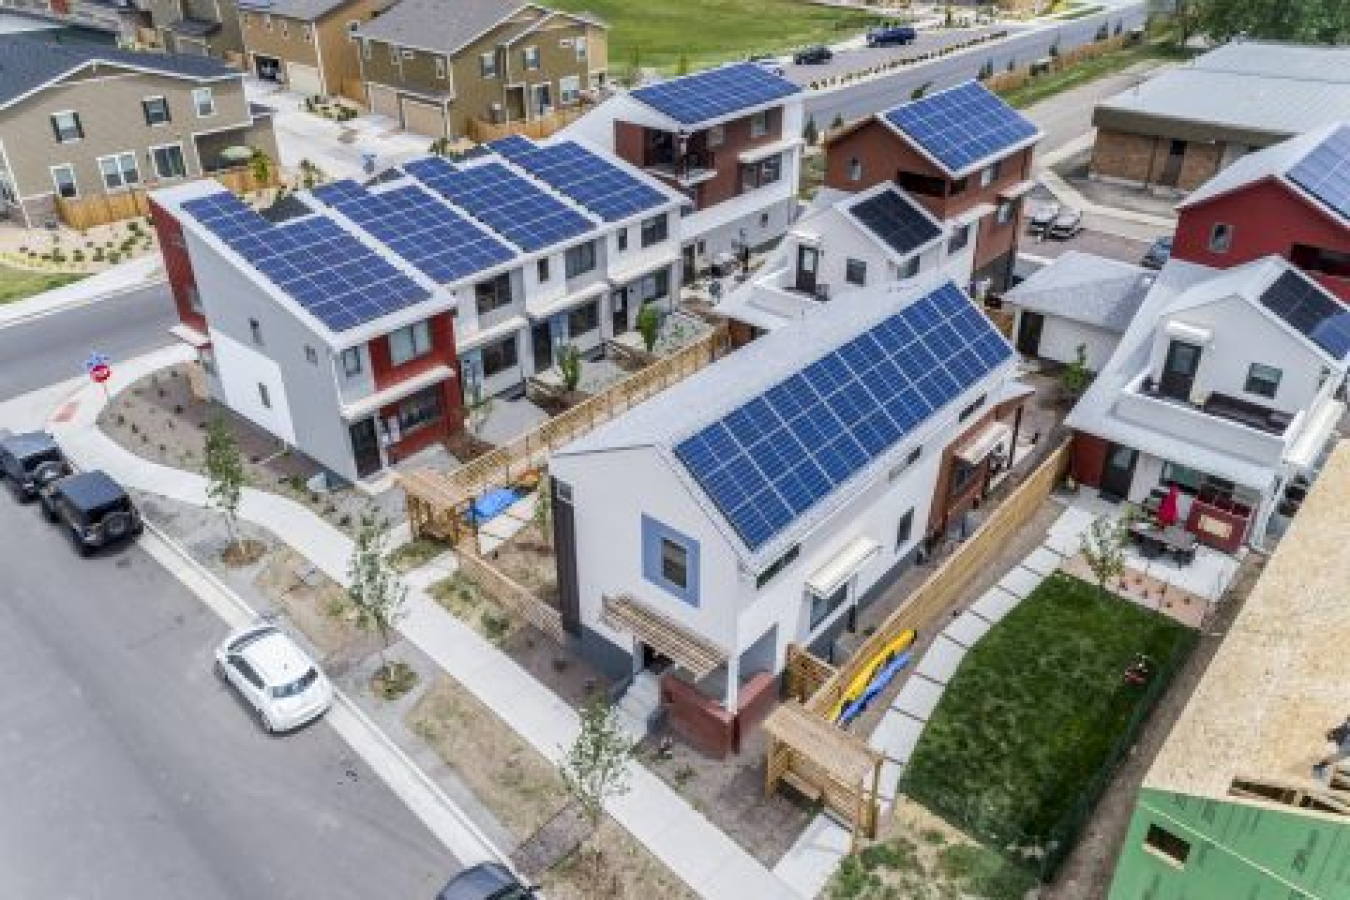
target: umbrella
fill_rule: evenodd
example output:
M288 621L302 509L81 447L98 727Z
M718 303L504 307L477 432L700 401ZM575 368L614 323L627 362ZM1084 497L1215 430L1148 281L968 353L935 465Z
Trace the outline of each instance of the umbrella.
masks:
M1159 506L1157 516L1160 523L1165 526L1174 525L1178 518L1178 489L1176 485L1171 485L1168 493Z
M241 145L236 145L223 148L218 154L221 159L229 161L246 161L252 158L255 152L252 148Z

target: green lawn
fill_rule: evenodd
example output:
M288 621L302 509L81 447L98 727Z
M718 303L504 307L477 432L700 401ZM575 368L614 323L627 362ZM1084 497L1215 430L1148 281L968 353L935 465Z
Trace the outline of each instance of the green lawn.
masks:
M0 304L27 298L81 279L85 276L76 274L32 272L0 265Z
M1096 587L1058 573L1047 580L977 644L955 674L925 730L905 775L908 793L970 834L1003 849L1041 845L1068 816L1088 814L1091 808L1075 808L1130 727L1136 714L1157 692L1126 683L1122 674L1139 652L1160 663L1190 652L1195 634L1171 619L1112 597L1103 599ZM1161 675L1153 687L1163 687Z
M1167 39L1147 41L1138 45L1125 47L1078 63L1062 70L1034 77L1023 86L1014 90L1001 92L1002 98L1015 108L1025 108L1060 93L1122 71L1138 63L1149 61L1181 61L1189 58L1195 54L1177 48Z
M779 53L801 45L819 42L831 43L862 31L879 19L875 14L816 5L800 0L560 0L552 5L569 11L594 13L609 24L609 69L612 77L625 77L631 67L634 48L639 52L641 66L673 71L684 54L691 70L757 53Z

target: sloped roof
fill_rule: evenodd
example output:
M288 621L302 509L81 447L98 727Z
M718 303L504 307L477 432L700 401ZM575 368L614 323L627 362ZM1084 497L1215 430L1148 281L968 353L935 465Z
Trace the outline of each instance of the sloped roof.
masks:
M1069 251L1042 268L1006 294L1004 299L1020 308L1105 329L1118 334L1123 333L1135 315L1156 278L1156 273L1142 267L1077 251Z
M353 2L353 0L235 0L240 9L305 21L315 21Z
M1179 209L1190 208L1255 183L1268 179L1277 179L1293 190L1316 201L1303 187L1289 177L1289 173L1327 140L1349 126L1338 122L1328 124L1264 149L1246 154L1219 172L1177 205Z
M669 79L634 89L629 96L670 119L683 125L692 127L711 124L771 106L802 92L799 86L755 63L746 62L724 65Z
M391 9L359 26L359 34L365 37L398 45L415 47L452 54L481 36L506 19L533 4L521 0L422 0L400 0Z

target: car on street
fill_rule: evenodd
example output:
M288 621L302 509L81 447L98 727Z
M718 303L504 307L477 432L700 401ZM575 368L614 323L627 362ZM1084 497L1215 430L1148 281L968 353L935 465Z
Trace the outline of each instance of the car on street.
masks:
M70 474L72 469L53 437L46 432L31 432L0 437L0 480L6 481L19 502L27 502L37 497L40 489L51 482Z
M1041 237L1046 236L1055 219L1060 213L1062 209L1061 204L1054 202L1039 204L1028 219L1028 230L1030 234Z
M793 63L799 65L814 65L826 63L833 59L834 54L829 48L823 45L814 45L797 50L793 55Z
M1163 268L1170 258L1172 250L1173 238L1169 236L1162 236L1153 241L1141 259L1140 263L1143 267L1157 270Z
M879 47L905 45L911 44L917 40L918 36L917 30L911 26L892 26L882 27L870 30L866 36L866 42L868 47Z
M1050 224L1047 234L1051 238L1059 240L1067 240L1081 233L1083 228L1081 211L1070 207L1063 207L1054 218Z
M295 641L274 625L264 623L250 626L227 637L216 649L215 662L218 676L235 688L252 707L264 732L275 733L294 730L320 717L330 708L333 698L332 686L325 675Z
M467 868L452 879L436 896L435 900L530 900L537 897L536 889L521 882L506 866L493 862L477 864Z
M88 556L97 549L139 536L144 528L139 512L127 492L104 472L95 470L68 475L49 482L40 489L38 497L48 521L63 523L74 546L82 556Z

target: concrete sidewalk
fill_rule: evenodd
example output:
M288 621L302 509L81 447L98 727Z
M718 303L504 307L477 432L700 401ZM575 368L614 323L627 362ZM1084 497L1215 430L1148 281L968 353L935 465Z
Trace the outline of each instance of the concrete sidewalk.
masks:
M26 299L0 305L0 327L34 319L44 315L112 297L156 283L163 278L161 257L157 252L118 265L59 288Z
M579 717L571 707L494 646L437 604L422 588L426 581L413 575L409 580L408 614L398 628L403 636L434 660L545 757L556 763L579 731ZM629 793L606 804L610 814L694 891L706 897L792 898L802 896L755 859L642 765L633 763ZM78 389L57 409L48 425L77 466L102 469L125 485L196 505L205 505L206 480L198 474L155 464L125 450L97 428L97 417L107 401L100 387L88 384ZM270 530L332 579L345 585L352 540L299 503L272 494L247 488L240 509L241 518ZM149 373L189 358L190 348L173 347L120 364L112 390L115 394Z

